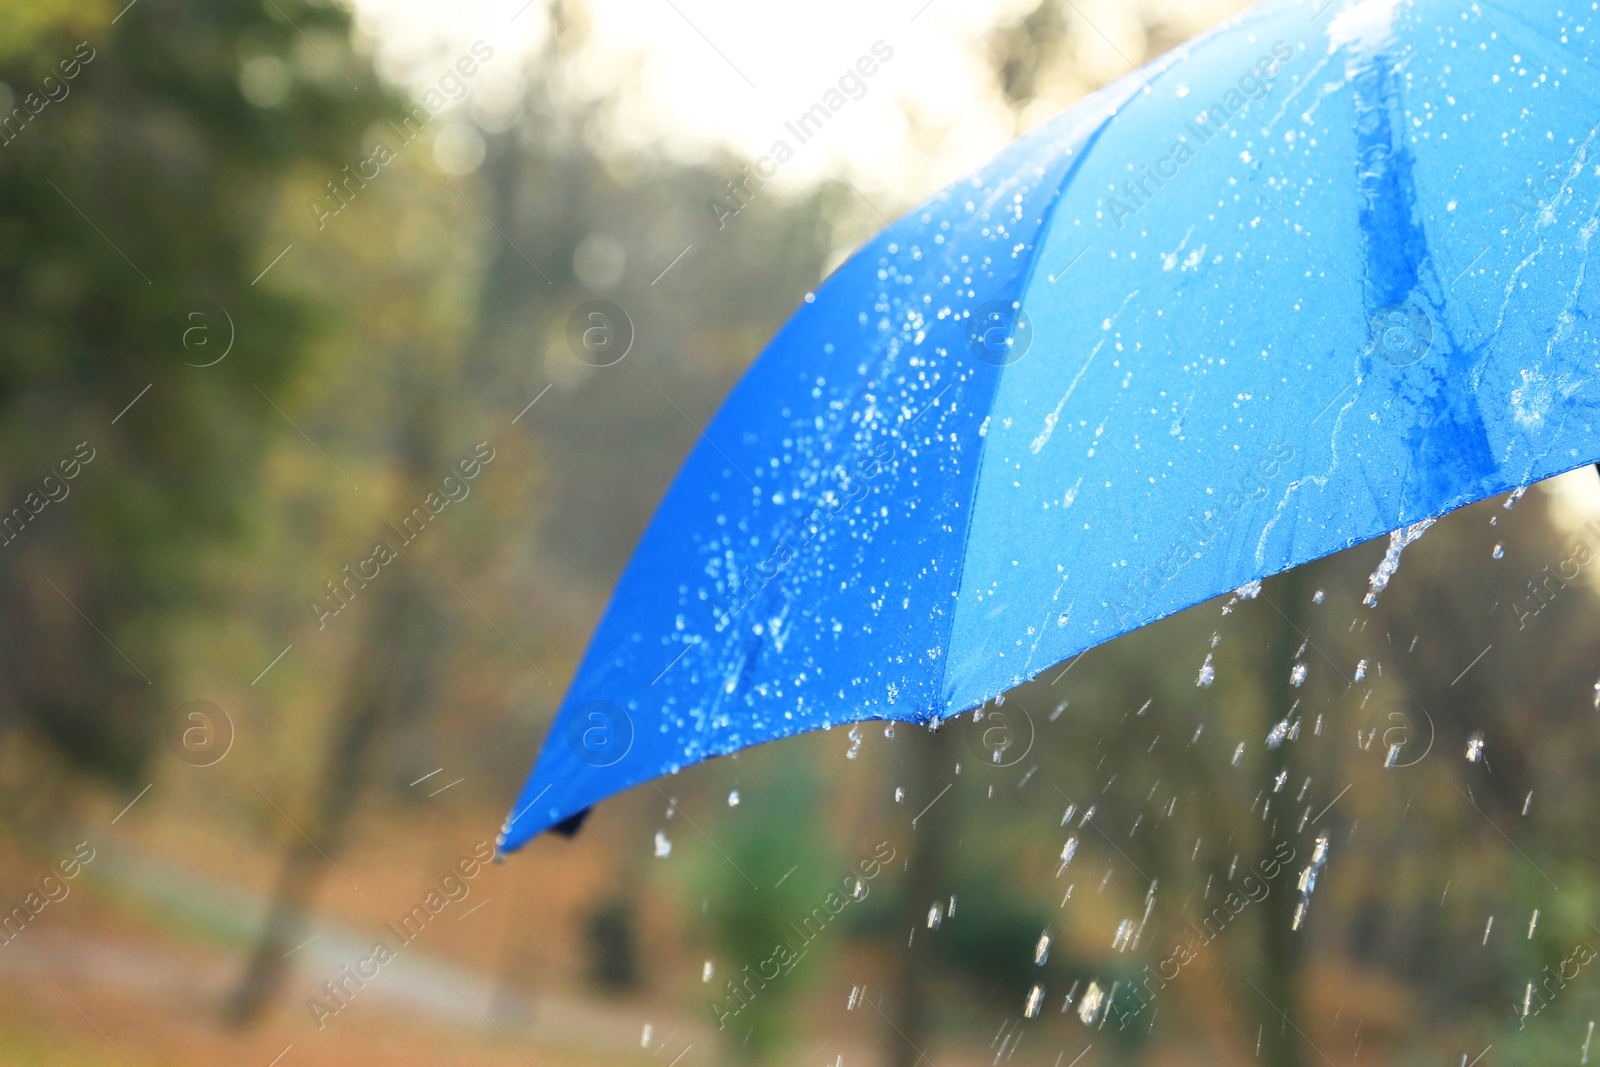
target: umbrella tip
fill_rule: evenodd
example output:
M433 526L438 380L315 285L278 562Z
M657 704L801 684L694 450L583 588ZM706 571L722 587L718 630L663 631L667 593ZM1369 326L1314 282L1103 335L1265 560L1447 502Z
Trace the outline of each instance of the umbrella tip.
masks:
M576 836L587 817L591 809L587 807L550 827L553 832L570 839Z

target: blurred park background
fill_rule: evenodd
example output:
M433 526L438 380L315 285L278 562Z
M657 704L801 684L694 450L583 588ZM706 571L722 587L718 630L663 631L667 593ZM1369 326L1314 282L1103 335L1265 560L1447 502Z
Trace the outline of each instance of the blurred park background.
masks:
M689 0L358 0L9 0L0 14L0 749L0 1061L9 1064L515 1064L1074 1065L1586 1063L1594 1026L1600 697L1600 481L1591 468L1448 516L1418 536L1373 607L1363 603L1388 545L1363 545L1112 642L944 729L838 728L699 766L600 806L576 840L541 839L503 864L482 862L633 543L718 401L803 296L865 238L1023 132L1243 6L1134 0L748 5ZM834 121L764 183L747 177L782 131L878 44L891 52ZM601 298L625 310L634 338L625 358L603 367L568 341L574 310Z

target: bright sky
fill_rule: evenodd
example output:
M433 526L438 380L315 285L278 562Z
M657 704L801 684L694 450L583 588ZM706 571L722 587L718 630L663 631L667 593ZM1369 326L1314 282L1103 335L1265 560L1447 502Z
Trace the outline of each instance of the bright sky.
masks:
M619 101L611 137L622 145L653 145L691 159L721 146L755 158L783 136L798 152L775 180L791 190L836 173L903 203L919 199L980 165L1013 138L1013 125L982 54L990 27L1014 21L1034 5L1028 0L569 0L567 10L589 22L587 41L569 72L569 88L580 95ZM477 38L486 41L497 53L474 82L475 99L493 108L513 101L522 62L541 48L548 24L548 0L353 0L361 29L374 40L383 71L406 85L427 85ZM1159 9L1188 36L1242 6L1240 0L1075 0L1067 7L1085 21L1078 58L1082 77L1096 84L1127 73L1129 60L1142 61L1145 43L1137 12ZM894 53L866 83L866 94L840 111L820 135L802 147L783 127L837 85L839 77L879 41ZM1061 111L1083 92L1083 84L1059 85L1040 111Z

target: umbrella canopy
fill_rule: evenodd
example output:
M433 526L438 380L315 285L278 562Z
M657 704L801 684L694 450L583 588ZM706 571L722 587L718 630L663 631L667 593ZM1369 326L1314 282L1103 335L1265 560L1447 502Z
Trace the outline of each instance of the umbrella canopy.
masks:
M1218 594L1393 530L1392 550L1373 580L1377 595L1415 523L1600 458L1595 287L1584 282L1600 212L1593 101L1600 98L1594 22L1544 0L1507 7L1447 0L1267 3L1088 99L889 227L807 298L709 423L627 566L500 841L509 850L624 787L760 742L861 719L932 721L971 709L1074 654Z

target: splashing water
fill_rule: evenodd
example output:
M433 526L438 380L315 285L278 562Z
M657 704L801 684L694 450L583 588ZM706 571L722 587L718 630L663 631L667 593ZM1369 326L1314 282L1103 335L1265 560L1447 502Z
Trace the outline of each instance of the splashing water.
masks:
M1231 614L1234 605L1241 600L1251 600L1256 598L1261 594L1262 584L1261 579L1256 579L1234 590L1231 599L1220 609L1223 615Z
M1391 533L1389 546L1382 561L1369 578L1369 590L1362 603L1370 608L1377 605L1378 599L1398 568L1401 555L1405 548L1415 541L1434 523L1434 519L1427 519Z
M1214 681L1215 673L1212 654L1208 653L1199 670L1196 680L1196 687L1209 687Z

